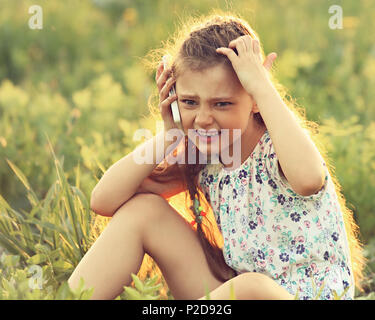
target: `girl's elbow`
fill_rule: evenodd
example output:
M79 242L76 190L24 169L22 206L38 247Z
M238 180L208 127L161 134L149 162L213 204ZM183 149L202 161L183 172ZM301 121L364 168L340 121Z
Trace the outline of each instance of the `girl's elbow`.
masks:
M94 193L92 193L90 201L90 209L96 214L106 217L112 217L114 213L113 211L105 210L104 210L103 206L99 205L99 203L102 204L102 202L100 202L94 197Z
M295 188L295 192L303 196L309 196L313 195L317 193L321 190L324 185L325 176L323 175L318 175L311 178L309 178L305 177L303 183L302 183L296 187Z

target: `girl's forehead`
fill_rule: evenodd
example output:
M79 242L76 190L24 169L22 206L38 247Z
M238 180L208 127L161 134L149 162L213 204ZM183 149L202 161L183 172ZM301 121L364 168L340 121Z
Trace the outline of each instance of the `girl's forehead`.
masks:
M232 67L230 67L225 64L218 64L212 66L200 68L192 68L186 67L182 69L179 75L180 76L190 77L195 76L202 76L202 74L208 75L213 74L218 75L227 76L231 74L235 74L235 73Z
M212 67L199 70L186 69L180 74L176 80L176 86L181 89L183 88L190 89L200 89L211 90L215 91L218 90L222 91L223 90L233 92L237 91L241 86L237 76L234 71L230 68L224 65L217 65Z

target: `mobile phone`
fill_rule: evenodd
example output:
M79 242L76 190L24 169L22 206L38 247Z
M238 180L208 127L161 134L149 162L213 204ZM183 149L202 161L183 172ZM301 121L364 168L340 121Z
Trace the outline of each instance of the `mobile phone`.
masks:
M178 127L180 129L183 131L181 115L179 109L177 100L176 100L172 102L171 105L172 116L175 123ZM164 70L167 68L168 68L168 56L163 56L163 58L162 58ZM175 83L171 89L170 88L169 96L171 96L175 94L176 92L175 85Z

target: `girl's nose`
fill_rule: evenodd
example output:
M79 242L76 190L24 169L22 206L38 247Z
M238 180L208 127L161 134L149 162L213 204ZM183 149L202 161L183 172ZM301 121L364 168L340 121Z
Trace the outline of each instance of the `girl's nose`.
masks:
M206 128L213 123L213 116L209 108L202 108L201 106L197 112L195 119L196 124L201 128Z

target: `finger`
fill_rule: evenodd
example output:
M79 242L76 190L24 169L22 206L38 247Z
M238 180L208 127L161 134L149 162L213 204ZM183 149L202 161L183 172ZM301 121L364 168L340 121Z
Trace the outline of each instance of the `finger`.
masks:
M274 52L273 52L269 54L266 58L263 64L265 68L269 71L271 70L272 65L275 60L277 56L278 55Z
M169 91L170 91L175 82L175 78L170 78L164 85L160 93L161 99L162 100L166 99L169 95Z
M252 42L251 44L252 39L250 35L246 35L242 37L243 41L245 42L246 48L249 51L252 47Z
M263 61L263 57L261 53L260 43L258 39L254 39L253 41L252 39L252 43L253 51L254 55L259 62Z
M252 39L252 46L254 54L258 57L260 56L260 44L258 40L254 39L253 41Z
M167 98L162 102L160 103L159 108L160 112L163 114L167 114L169 111L169 113L172 111L168 110L168 109L173 101L177 100L177 94L175 94Z
M228 58L232 63L232 64L235 63L235 59L238 58L238 57L235 52L231 49L223 47L221 47L216 49L216 52L220 54L226 55Z
M244 51L250 51L248 50L252 47L248 47L246 41L245 42L245 37L243 36L241 37L240 38L240 39L243 45L244 49Z
M229 48L236 48L238 53L238 55L243 54L247 51L246 50L245 44L241 38L236 38L238 39L232 40L229 44Z
M162 73L163 69L163 64L164 63L160 62L157 68L156 77L155 75L155 79L156 83L158 79L159 78L161 73Z
M157 81L157 86L160 92L171 73L171 69L170 68L168 69L163 70Z

